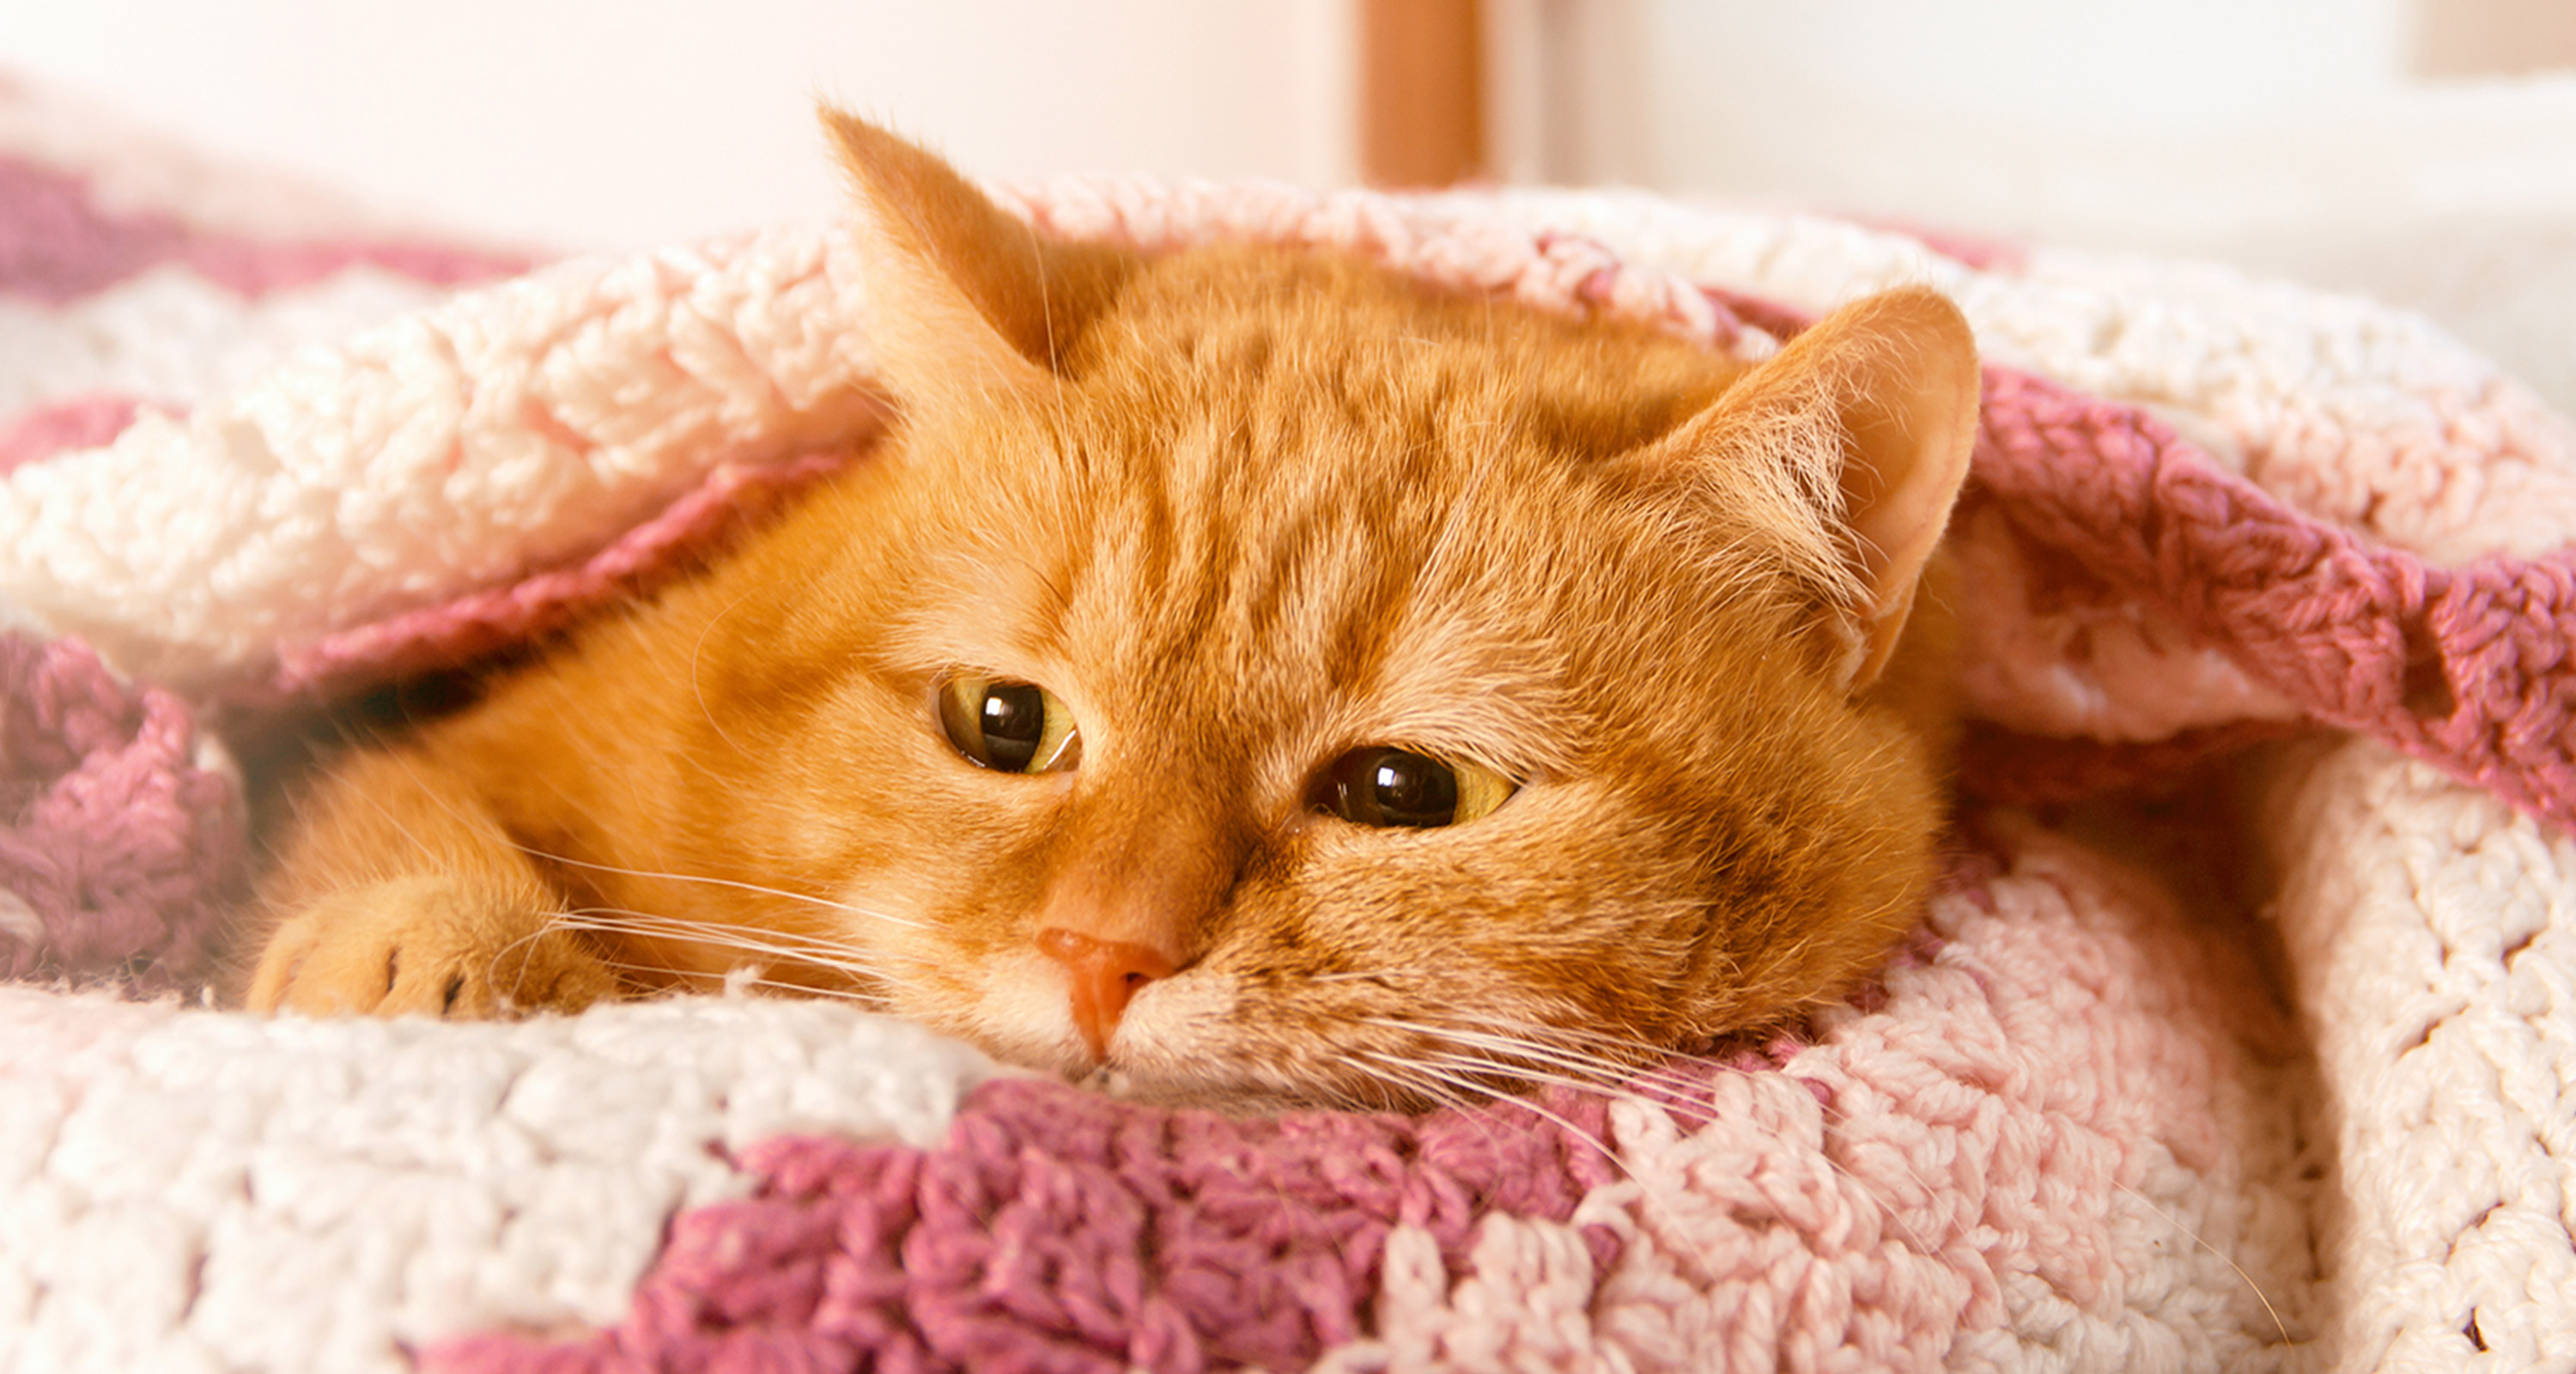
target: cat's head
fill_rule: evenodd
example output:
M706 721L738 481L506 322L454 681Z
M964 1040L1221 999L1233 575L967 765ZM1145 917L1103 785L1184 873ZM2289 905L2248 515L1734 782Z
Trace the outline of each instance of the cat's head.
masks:
M1979 387L1972 343L1956 311L1928 291L1899 292L1846 308L1751 370L1635 327L1559 319L1327 255L1236 245L1153 257L1051 241L1002 213L933 157L857 120L830 119L857 187L874 360L903 417L877 459L774 531L712 585L696 680L709 715L698 827L706 868L764 871L862 910L824 933L865 950L894 1008L1018 1061L1081 1075L1104 1065L1143 1092L1190 1099L1420 1103L1553 1072L1579 1075L1794 1012L1848 988L1916 915L1942 810L1942 711L1915 598L1966 464Z

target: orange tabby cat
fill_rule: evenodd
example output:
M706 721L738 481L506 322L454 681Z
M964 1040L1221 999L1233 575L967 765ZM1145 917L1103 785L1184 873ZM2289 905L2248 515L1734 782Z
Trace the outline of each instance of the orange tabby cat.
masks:
M1788 1014L1846 990L1914 918L1932 869L1949 733L1942 620L1918 596L1967 462L1979 391L1972 340L1956 311L1930 291L1897 291L1844 308L1750 370L1633 326L1566 321L1327 255L1233 245L1155 256L1048 240L999 211L937 159L861 121L828 119L856 185L876 359L904 415L881 452L714 567L502 682L472 711L341 761L301 802L260 891L266 939L247 997L259 1009L486 1015L716 983L746 962L768 983L863 999L1024 1062L1175 1099L1416 1104L1485 1085L1599 1071Z

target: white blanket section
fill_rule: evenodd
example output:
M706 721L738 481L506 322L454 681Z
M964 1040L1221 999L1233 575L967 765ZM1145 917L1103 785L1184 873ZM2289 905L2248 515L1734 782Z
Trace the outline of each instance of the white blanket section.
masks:
M580 1016L515 1023L267 1019L0 986L0 1371L38 1371L399 1371L398 1345L506 1325L541 1330L618 1320L676 1209L742 1195L729 1153L785 1131L935 1145L963 1092L994 1070L978 1053L908 1024L823 1003L733 998L602 1006Z
M2556 1371L2576 1369L2576 984L2576 845L2482 794L2365 740L2288 747L2271 759L2259 821L2282 885L2271 908L2323 1084L2309 1122L2335 1186L2310 1220L2324 1287L2317 1308L2329 1316L2321 1369Z

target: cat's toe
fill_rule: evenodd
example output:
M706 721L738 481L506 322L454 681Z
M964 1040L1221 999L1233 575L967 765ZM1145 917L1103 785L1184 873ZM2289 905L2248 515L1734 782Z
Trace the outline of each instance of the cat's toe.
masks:
M617 984L605 965L568 934L537 930L496 946L480 942L408 944L395 953L386 994L373 1010L380 1015L420 1014L461 1019L489 1019L551 1011L572 1011L615 996Z
M390 984L390 979L370 985L347 968L348 942L326 939L325 911L316 908L282 921L266 942L243 999L249 1010L267 1013L293 1010L310 1014L362 1013L373 1010Z
M402 879L328 897L283 922L270 938L245 997L251 1009L323 1015L355 1014L490 1018L547 1010L570 1011L616 995L616 980L606 965L569 932L549 929L544 913L501 902L438 879Z

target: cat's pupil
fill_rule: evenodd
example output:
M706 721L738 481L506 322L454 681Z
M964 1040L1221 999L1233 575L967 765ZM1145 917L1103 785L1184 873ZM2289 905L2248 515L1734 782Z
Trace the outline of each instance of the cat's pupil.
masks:
M1327 807L1344 818L1365 825L1422 828L1445 826L1456 820L1459 797L1457 776L1449 765L1419 753L1393 748L1361 750L1342 759L1332 771Z
M1417 754L1397 752L1381 757L1372 772L1379 811L1400 824L1425 825L1446 824L1454 815L1456 804L1456 780L1448 767Z
M1027 771L1045 732L1046 709L1043 691L1031 684L997 683L986 686L979 708L979 722L991 767L1008 772Z
M1065 703L1043 687L1025 682L963 673L944 684L937 693L935 718L950 744L964 759L985 769L1011 774L1062 773L1078 767L1082 755L1080 731Z

